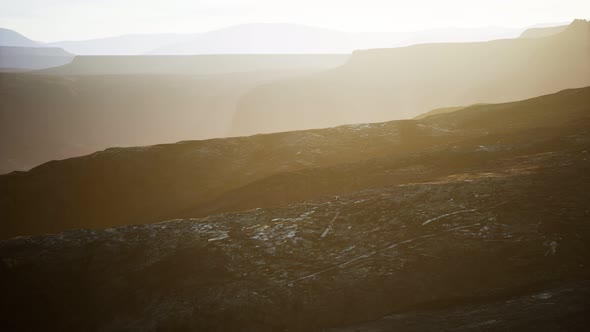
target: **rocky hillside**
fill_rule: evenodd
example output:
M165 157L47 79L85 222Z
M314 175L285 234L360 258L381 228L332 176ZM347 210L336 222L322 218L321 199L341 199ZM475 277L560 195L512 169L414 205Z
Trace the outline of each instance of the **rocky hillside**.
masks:
M431 116L421 120L410 120L284 133L131 148L114 148L82 157L47 163L28 172L20 172L0 176L0 217L3 221L1 235L5 238L13 236L54 232L77 228L102 228L120 225L149 223L173 218L202 216L251 208L278 206L328 195L343 194L376 186L435 181L443 177L466 173L479 168L502 169L502 159L571 149L571 144L585 143L590 107L590 88L582 88L513 103L471 106L456 112Z
M479 103L496 103L522 99L555 92L568 88L584 87L590 84L590 23L583 20L576 20L561 33L543 38L517 38L474 43L451 43L425 44L399 48L356 51L344 66L307 76L260 86L243 97L233 123L233 134L247 134L327 127L341 124L373 122L409 118L436 108Z
M173 55L161 56L77 56L70 64L37 72L46 75L136 75L140 74L181 75L206 75L239 73L291 71L314 71L325 70L340 66L347 61L350 55L346 54L216 54L212 55L193 55L177 56Z
M0 290L3 295L0 320L8 330L118 330L307 331L413 331L436 330L483 331L511 330L528 331L582 331L587 328L590 272L589 227L590 147L589 88L516 103L481 107L436 116L414 124L437 138L454 137L449 141L407 153L380 153L380 157L360 162L340 163L339 167L319 167L329 160L318 161L305 173L286 173L271 178L267 197L299 192L303 188L324 188L338 192L307 200L292 199L290 204L149 224L94 230L72 230L60 234L17 238L0 242ZM165 205L175 176L194 181L177 170L190 161L189 151L219 161L223 150L233 159L234 173L263 172L235 155L226 140L226 151L210 142L108 152L44 166L30 172L5 177L1 188L23 189L8 196L15 200L30 199L19 211L35 218L37 230L79 213L79 206L93 199L86 195L112 180L109 200L97 201L93 214L103 210L136 215L153 205ZM367 143L379 142L379 133L395 132L385 124L355 130L370 138ZM224 182L234 181L221 162L212 167L200 178L224 178ZM288 159L278 147L265 167L289 166ZM107 161L124 160L147 182L136 182L121 164L108 168ZM156 188L162 190L159 200L139 201ZM139 198L113 209L121 194ZM265 193L261 190L246 190L240 198ZM277 142L288 136L251 137ZM335 135L336 130L312 132L306 135ZM28 220L22 217L2 216L2 220ZM337 159L336 143L327 155ZM162 152L168 149L175 151L177 160ZM40 194L51 209L39 205ZM176 181L176 192L188 190ZM82 173L93 183L82 184ZM63 194L75 186L81 191ZM110 219L104 225L124 222ZM84 165L96 163L93 170ZM56 176L58 170L67 174Z

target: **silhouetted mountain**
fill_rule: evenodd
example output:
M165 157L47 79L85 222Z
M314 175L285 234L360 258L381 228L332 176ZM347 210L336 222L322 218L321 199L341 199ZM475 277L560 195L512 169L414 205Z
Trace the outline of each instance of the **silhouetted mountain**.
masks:
M71 63L64 66L38 72L39 74L58 75L105 75L138 74L165 74L198 75L225 74L231 73L283 71L310 70L321 70L333 68L342 64L348 59L349 55L326 54L302 55L283 54L279 55L258 54L242 55L205 55L183 56L77 56Z
M563 33L543 38L528 39L522 38L473 43L426 44L400 48L357 51L344 66L305 77L277 82L258 87L243 97L234 120L233 134L237 135L325 127L349 123L375 122L412 117L426 111L451 105L468 105L481 102L490 103L521 99L557 91L561 89L590 85L590 23L577 19Z
M60 48L75 55L137 55L142 54L167 44L178 42L192 38L195 34L135 34L104 38L75 41L64 41L45 43L34 41L13 30L0 28L0 46L29 47L39 47Z
M68 53L61 49L57 48L31 47L22 47L0 46L0 71L7 72L5 71L28 70L35 70L59 66L69 63L74 57L73 55Z
M515 38L522 32L523 29L498 27L481 27L479 28L447 28L431 29L413 32L403 41L394 44L381 46L380 48L385 48L406 46L418 44L431 43L467 42L489 41L498 39Z
M73 55L64 51L63 49L52 47L47 47L42 43L34 41L14 31L8 29L0 28L0 72L13 72L35 70L64 65L72 60Z
M405 32L346 32L294 24L280 23L253 23L233 26L227 28L200 33L175 33L133 34L85 40L75 40L44 43L33 41L15 31L0 28L0 46L43 47L57 47L77 55L141 55L145 54L166 55L224 54L307 54L348 53L360 49L405 46L419 43L436 42L468 42L517 37L524 30L517 28L489 27L485 28L444 28Z
M569 26L567 25L564 25L560 26L548 27L530 28L528 29L523 32L520 36L520 38L540 38L554 35L562 32Z
M30 39L26 37L19 33L9 29L0 28L0 47L6 46L17 47L41 47L42 43L37 42Z
M449 113L464 109L468 107L484 105L486 104L477 104L469 106L465 106L447 107L439 108L419 115L414 117L413 119L416 120L423 119L430 116L440 114Z
M111 149L84 157L48 163L27 172L0 176L0 214L4 237L18 234L50 232L71 228L146 223L178 215L186 218L159 223L95 230L73 230L60 234L0 240L0 320L8 330L166 330L332 331L445 330L508 330L529 331L584 330L588 324L587 305L590 294L589 210L590 164L590 87L504 104L470 106L458 111L412 120L125 149Z

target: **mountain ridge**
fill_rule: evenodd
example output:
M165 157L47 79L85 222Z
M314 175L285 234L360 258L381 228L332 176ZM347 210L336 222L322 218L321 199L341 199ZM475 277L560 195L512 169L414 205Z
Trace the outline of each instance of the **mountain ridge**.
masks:
M162 55L199 54L215 54L231 52L237 54L251 54L266 53L270 54L291 53L301 54L336 53L349 53L357 49L413 44L428 41L462 41L487 40L500 38L517 37L523 29L498 27L478 28L442 28L409 32L348 32L293 23L247 23L208 31L193 33L128 34L84 40L67 40L38 44L42 46L59 47L78 55L141 55L158 54ZM283 30L287 37L270 40L266 43L259 43L253 49L258 40ZM184 52L170 50L175 47L185 48ZM236 48L245 38L251 41ZM239 38L231 37L236 34L243 36ZM290 38L289 44L284 42ZM268 46L269 42L276 46ZM303 37L306 41L301 43Z
M37 70L64 65L71 62L74 57L74 55L67 52L60 48L52 47L32 47L10 46L0 46L0 67L4 72L6 67L17 70Z
M378 49L355 51L348 62L341 67L302 78L281 81L257 87L242 98L234 119L233 134L238 135L326 127L347 123L377 122L412 117L430 110L451 105L461 105L479 103L495 103L528 98L569 88L582 87L590 83L590 24L578 19L563 32L550 37L530 39L510 39L471 43L422 44L390 49Z
M49 75L113 75L136 74L167 74L190 75L206 75L286 70L310 70L327 69L338 66L346 61L349 55L332 54L208 54L200 55L163 55L141 56L118 55L106 56L76 56L72 62L63 66L46 69L35 73Z
M4 28L0 28L0 46L26 47L42 47L42 43L36 42L13 30Z
M285 204L142 225L130 225L104 229L75 229L51 235L26 236L0 241L0 289L5 299L0 304L0 318L9 329L104 330L130 330L186 329L205 330L387 331L395 327L417 332L431 328L463 331L512 329L522 331L583 330L587 325L587 302L589 294L588 203L590 132L590 87L505 105L479 106L469 110L437 115L421 123L477 139L470 142L460 139L417 153L417 159L399 168L376 160L372 169L358 164L360 172L345 172L348 184L387 170L411 181L395 184L387 183ZM429 165L438 170L443 161L451 174L424 182L420 166ZM376 126L377 131L364 130L369 141L393 129ZM50 222L51 216L41 213L38 222ZM134 208L134 204L127 204L118 213ZM505 114L514 114L514 120L506 122ZM158 177L157 166L148 174ZM526 126L531 117L539 122ZM55 184L68 185L58 178ZM286 182L286 190L296 190ZM491 136L484 132L495 128Z
M466 171L477 164L477 156L482 158L480 163L502 156L516 156L520 153L539 151L548 152L570 141L560 143L559 136L581 135L587 122L590 92L588 88L565 90L557 94L506 104L473 106L456 112L428 117L422 120L411 120L323 129L200 141L137 148L111 149L83 157L47 163L29 171L0 176L0 190L1 218L7 221L1 233L3 238L28 233L51 232L80 227L100 228L131 223L146 223L178 217L195 216L247 208L270 206L316 197L323 193L333 193L334 188L363 188L380 183L402 183L421 179L429 181L462 170ZM448 165L437 169L426 168L414 173L412 164L427 165L430 157ZM517 143L524 137L536 137L534 142L519 148ZM15 201L27 201L36 209L21 209ZM36 223L39 212L51 223L40 225ZM35 198L30 191L52 193ZM465 146L453 152L453 143ZM502 119L506 116L511 119L509 127ZM297 176L287 176L271 177L283 173ZM68 209L56 208L67 203ZM239 197L238 206L233 197ZM121 183L128 183L122 190Z

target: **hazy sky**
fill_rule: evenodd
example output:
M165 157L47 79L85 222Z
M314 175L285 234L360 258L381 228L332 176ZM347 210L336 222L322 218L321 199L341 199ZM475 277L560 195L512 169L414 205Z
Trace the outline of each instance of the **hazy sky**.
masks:
M14 29L33 39L47 41L87 39L133 33L178 32L201 32L243 23L274 22L296 23L348 31L405 31L444 27L465 27L490 26L523 27L540 23L565 22L573 18L590 18L590 0L584 0L360 0L179 0L0 0L0 27Z

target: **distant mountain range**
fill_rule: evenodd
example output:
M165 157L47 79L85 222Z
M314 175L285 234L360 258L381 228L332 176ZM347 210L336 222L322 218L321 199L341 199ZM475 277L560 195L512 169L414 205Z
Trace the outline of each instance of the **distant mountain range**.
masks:
M260 53L295 54L304 53L350 53L355 50L362 49L392 47L427 41L434 41L443 42L472 40L485 40L516 37L518 29L490 28L458 29L442 29L400 33L351 33L292 24L246 24L197 35L188 40L171 44L156 49L149 54L207 54Z
M43 43L37 42L30 39L26 37L19 33L9 29L0 28L0 46L23 47L41 47L45 46Z
M515 37L520 33L520 29L489 28L465 29L442 29L405 33L349 33L294 24L244 24L214 31L192 34L138 34L78 41L64 41L49 43L37 42L9 29L0 29L0 72L23 71L50 68L69 63L75 55L154 55L273 54L348 54L357 49L390 47L428 41L452 41L485 40L501 38ZM136 59L126 59L121 64L132 72L145 61ZM55 53L50 56L42 48L62 49L64 55L58 58ZM114 68L112 62L105 61L104 73L123 70ZM185 64L181 59L174 59L175 64L164 65L163 68L178 66L182 68ZM153 67L154 72L162 72L157 65ZM78 59L73 66L80 68ZM85 67L89 59L83 59ZM94 71L104 70L98 66ZM20 51L15 47L24 47Z
M64 66L24 73L0 73L0 170L23 169L50 160L29 170L0 174L0 323L5 331L287 331L372 332L403 331L587 331L590 289L590 21L576 20L564 29L534 29L517 38L482 42L429 44L357 51L352 55L265 55L83 56ZM36 55L49 58L70 56L58 47L0 46L12 63ZM228 136L231 125L234 135L271 131L276 133L163 143L195 137Z
M2 121L0 125L0 173L29 169L46 161L82 155L111 146L128 146L269 132L406 118L437 108L486 102L500 102L583 85L587 82L587 39L581 34L566 30L558 36L534 39L524 38L473 44L463 43L435 44L357 52L353 55L243 55L155 56L78 56L64 66L52 67L73 58L57 48L1 47L3 71L35 70L40 63L54 68L35 71L28 75L2 74ZM27 64L13 69L23 61Z
M72 53L79 55L141 55L149 53L155 49L163 46L188 40L194 37L192 34L133 34L120 36L78 41L64 41L49 43L47 45L62 48Z
M60 48L55 47L32 40L14 31L8 29L0 28L0 72L15 72L41 69L63 65L69 62L73 59L74 55L67 52Z
M44 43L35 42L13 31L6 29L0 30L0 46L53 47L58 47L77 55L180 55L205 54L302 54L349 53L359 49L396 47L428 42L456 42L479 41L518 37L524 29L495 27L481 28L457 28L435 29L412 32L352 33L294 24L276 23L266 24L245 24L203 33L185 34L137 34L87 40Z
M203 75L257 72L302 71L316 71L330 69L344 64L349 58L349 54L225 54L221 55L188 55L140 56L78 56L71 62L63 66L51 68L36 72L36 74L53 75L121 75L142 74Z
M5 46L0 46L0 71L4 72L11 71L22 71L42 69L64 65L72 61L75 55L65 52L63 49L50 47L27 47Z
M239 135L325 127L351 123L375 122L396 119L410 118L433 109L457 105L502 102L554 92L566 88L590 85L590 22L577 19L564 30L554 35L538 38L519 38L470 43L444 43L415 45L406 47L356 51L345 65L305 77L281 81L257 87L243 96L235 116L232 134Z

